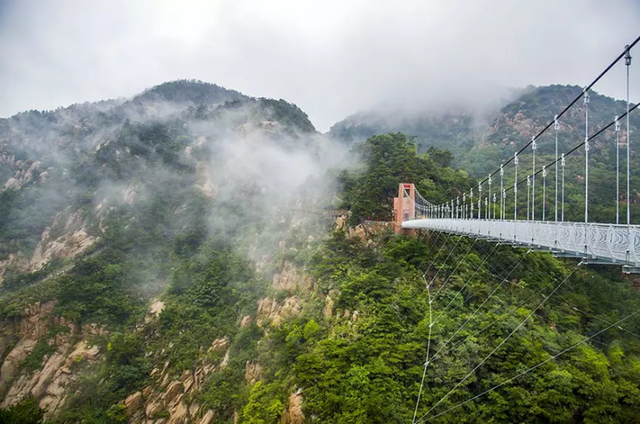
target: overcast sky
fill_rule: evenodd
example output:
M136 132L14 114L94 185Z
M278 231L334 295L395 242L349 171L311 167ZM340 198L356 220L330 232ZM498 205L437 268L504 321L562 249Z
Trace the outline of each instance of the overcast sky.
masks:
M348 115L391 98L405 97L410 101L433 105L452 100L477 103L494 87L517 87L557 83L586 85L640 33L640 0L520 0L406 0L390 1L368 0L192 0L167 1L157 0L0 0L0 118L28 109L50 109L79 102L131 96L151 86L173 79L194 78L235 89L249 95L282 98L301 106L321 132ZM595 90L617 97L624 96L624 65L619 65ZM640 45L636 46L632 71L632 101L640 96Z

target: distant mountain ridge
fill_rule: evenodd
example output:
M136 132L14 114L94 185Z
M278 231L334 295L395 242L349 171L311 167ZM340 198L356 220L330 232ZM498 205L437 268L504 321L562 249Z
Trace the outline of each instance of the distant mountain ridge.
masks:
M456 110L449 108L443 113L431 110L405 112L398 110L383 111L378 109L359 112L333 125L329 132L330 136L348 144L358 142L376 134L392 132L401 132L414 136L420 151L425 151L430 147L449 150L457 156L453 164L475 176L482 176L498 167L500 162L513 155L516 150L526 143L582 91L581 87L573 85L551 85L538 87L530 86L515 93L515 97L495 110L490 108L483 114L474 114L462 107ZM591 91L590 96L590 127L595 131L625 111L626 103ZM561 118L560 148L567 150L584 139L584 109L581 101ZM631 124L634 129L640 128L640 116L634 113L631 117ZM542 153L548 153L546 138L540 138ZM597 145L610 142L612 135L610 131ZM551 135L550 130L545 137Z

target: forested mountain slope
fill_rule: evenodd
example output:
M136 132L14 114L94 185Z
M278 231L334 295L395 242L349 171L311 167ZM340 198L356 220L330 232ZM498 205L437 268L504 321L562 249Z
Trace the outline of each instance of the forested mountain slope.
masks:
M617 269L576 267L577 262L448 235L423 234L418 238L393 235L387 223L399 182L413 182L428 197L450 199L475 183L465 172L450 168L451 154L437 149L421 154L411 138L399 132L372 137L348 152L317 133L302 110L282 100L256 99L203 83L179 81L153 88L135 99L80 106L48 113L29 112L2 122L3 188L0 194L0 258L3 274L0 289L0 418L27 416L35 423L42 412L47 422L262 423L410 423L419 393L418 416L440 423L513 422L635 422L640 414L640 313L640 297L632 282L621 277ZM351 215L335 218L332 211L348 207ZM431 360L420 392L426 354Z
M552 85L539 87L530 87L514 94L514 98L500 107L473 114L461 108L457 111L451 108L441 111L430 109L423 112L373 111L356 114L334 125L328 134L335 139L350 144L374 135L398 131L414 137L420 151L435 153L443 149L456 153L451 162L453 167L463 170L475 178L483 179L509 160L550 122L583 91L579 86ZM590 143L590 174L591 220L595 222L615 222L616 186L616 133L613 126ZM565 174L566 220L583 220L585 168L584 147L567 156ZM585 109L582 99L559 119L558 142L558 154L567 153L585 140ZM626 103L591 91L589 106L589 135L594 134L626 111ZM631 193L630 197L632 222L640 221L640 156L637 149L631 148ZM553 127L537 139L537 172L541 171L543 165L552 163L555 158L555 133ZM619 133L621 194L618 200L623 210L626 206L626 154L627 136L625 123L621 121L622 126ZM532 173L532 157L530 148L520 155L520 180ZM630 114L631 133L639 134L640 116L637 111ZM512 163L505 167L505 185L510 188L513 184L514 169ZM546 205L554 205L555 193L548 189ZM547 168L549 183L555 179L555 165ZM526 187L522 184L519 191L526 192ZM542 191L535 196L542 200ZM498 181L499 175L494 175L494 181ZM508 201L513 201L511 191Z
M409 111L380 109L359 112L333 125L329 132L329 136L349 144L363 140L373 135L391 132L402 132L415 137L421 152L431 147L449 150L457 155L455 165L476 177L483 177L513 155L519 148L530 141L532 136L542 129L582 91L582 87L566 85L552 85L538 87L531 86L521 90L515 90L492 107L488 106L478 110L462 106L439 109L434 106ZM591 92L589 108L592 134L616 117L626 111L626 102ZM567 151L584 140L584 107L581 101L560 119L560 152ZM539 142L543 154L551 153L553 134L550 130ZM596 150L611 150L613 130L595 144ZM640 118L634 113L631 117L632 129L640 128ZM611 157L605 160L611 166Z

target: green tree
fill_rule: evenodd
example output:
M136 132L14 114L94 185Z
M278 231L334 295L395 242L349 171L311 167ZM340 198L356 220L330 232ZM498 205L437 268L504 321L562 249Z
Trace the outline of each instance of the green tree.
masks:
M37 399L30 397L13 406L11 406L5 409L0 409L0 423L7 424L39 424L43 422L44 415L44 411L39 407Z

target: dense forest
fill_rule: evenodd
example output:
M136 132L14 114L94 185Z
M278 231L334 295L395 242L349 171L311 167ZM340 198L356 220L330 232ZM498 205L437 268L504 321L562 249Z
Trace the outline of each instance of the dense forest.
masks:
M352 162L333 162L313 174L285 165L298 160L308 168L328 154L303 111L282 100L255 99L197 82L181 82L147 91L129 105L123 101L88 116L72 150L63 149L65 160L38 168L49 176L34 175L0 192L0 261L14 260L4 271L0 294L2 376L0 390L3 405L0 421L22 423L210 422L233 423L478 423L569 423L636 422L640 412L640 299L637 281L623 276L616 267L580 266L577 261L452 235L425 232L416 237L394 234L388 224L399 182L412 182L428 198L444 202L477 184L465 171L451 168L457 158L441 147L420 150L415 137L397 132L373 136L348 148ZM11 258L40 250L47 240L66 240L71 232L95 241L77 254L53 256L39 269ZM237 161L234 148L245 145L241 158L250 160L252 150L279 162L280 167ZM14 144L3 147L10 155L23 154L26 161L38 159L33 151L20 153ZM61 110L38 118L44 132L45 120L63 122ZM3 167L8 177L25 165L7 160ZM173 106L170 115L154 116L165 101ZM325 210L349 209L349 215L336 218ZM202 171L207 165L213 183L210 188ZM125 109L131 120L117 121ZM25 124L11 124L14 133Z

